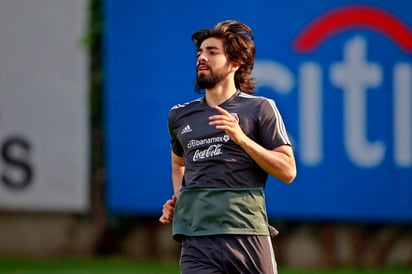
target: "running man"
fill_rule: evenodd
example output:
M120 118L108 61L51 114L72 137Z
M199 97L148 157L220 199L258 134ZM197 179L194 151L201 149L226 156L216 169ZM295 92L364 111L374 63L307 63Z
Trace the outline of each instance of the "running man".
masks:
M173 222L173 238L182 243L180 265L183 274L240 273L260 273L267 274L278 273L271 241L265 202L264 191L268 174L286 183L291 183L296 175L296 166L293 150L281 116L273 100L253 95L256 90L254 80L251 75L256 51L251 28L240 22L229 20L218 23L215 27L200 30L191 36L197 50L196 91L205 91L205 96L196 100L172 107L169 114L168 123L172 149L171 158L174 195L163 206L160 222L165 223Z

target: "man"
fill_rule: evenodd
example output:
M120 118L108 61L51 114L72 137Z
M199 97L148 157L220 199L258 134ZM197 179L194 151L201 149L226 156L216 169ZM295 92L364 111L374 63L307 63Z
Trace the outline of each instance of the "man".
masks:
M256 89L251 73L254 64L255 50L252 31L247 25L234 21L222 21L213 28L200 30L192 35L197 51L197 74L196 91L205 90L205 97L184 104L175 106L170 110L168 123L172 150L172 176L174 196L164 204L160 221L165 224L173 221L173 237L183 243L180 263L183 274L238 273L277 273L276 264L270 238L265 204L264 189L269 174L286 183L291 183L297 174L293 151L282 120L273 100L252 95Z

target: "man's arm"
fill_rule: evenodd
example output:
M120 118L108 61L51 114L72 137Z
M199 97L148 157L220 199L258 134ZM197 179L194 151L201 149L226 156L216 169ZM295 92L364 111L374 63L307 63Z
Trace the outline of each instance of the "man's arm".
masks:
M264 148L246 136L239 144L254 161L264 170L271 175L286 183L291 183L296 176L296 167L294 155L291 146L287 145L282 145L272 150L269 150Z
M184 162L184 158L179 156L178 156L172 152L171 154L172 174L172 178L174 194L175 195L177 196L182 186L183 177L185 169Z
M223 130L228 134L232 141L241 146L250 157L264 170L271 175L286 183L291 183L296 176L296 167L295 160L292 148L290 145L282 145L272 150L269 150L263 147L248 137L241 129L237 121L232 115L222 108L218 106L214 107L222 115L214 115L209 118L209 124L219 129Z
M162 211L162 215L159 219L160 222L164 224L170 223L173 219L177 196L182 186L182 182L185 168L184 165L184 158L177 155L172 152L171 156L172 170L172 179L174 194L171 199L168 200L164 203Z

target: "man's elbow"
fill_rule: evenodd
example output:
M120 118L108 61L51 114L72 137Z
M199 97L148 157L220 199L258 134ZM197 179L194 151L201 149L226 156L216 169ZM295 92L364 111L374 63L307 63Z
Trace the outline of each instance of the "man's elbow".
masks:
M292 167L287 170L286 171L283 176L282 181L287 184L289 184L293 182L297 175L297 172L296 167Z

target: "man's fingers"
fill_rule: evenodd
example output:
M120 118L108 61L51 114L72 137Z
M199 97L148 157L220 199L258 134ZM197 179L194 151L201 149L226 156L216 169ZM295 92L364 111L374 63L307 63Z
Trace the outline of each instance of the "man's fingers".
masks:
M162 215L159 219L160 222L164 224L170 223L173 218L175 207L177 198L174 194L171 199L167 200L163 206L162 211Z
M170 201L170 205L174 207L175 207L177 199L175 195L171 198L173 199L168 200Z
M224 115L230 115L228 111L227 111L221 107L219 106L215 106L214 108L220 113Z
M172 214L168 211L167 210L163 210L162 215L159 219L160 222L164 224L170 223L173 218L173 214Z
M238 120L234 117L229 112L222 108L218 106L215 107L215 109L221 114L219 115L215 115L209 116L209 120L210 120L209 124L211 125L220 126L231 126L238 123Z
M176 200L170 199L171 200L167 200L163 207L163 208L167 206L167 207L171 207L174 208L176 204Z
M162 209L163 214L168 213L169 213L169 214L173 212L175 207L171 205L167 204L166 203L163 207L163 211Z
M171 223L170 222L170 220L163 215L159 218L159 221L163 224Z
M214 115L209 117L209 125L214 126L218 129L227 129L228 127L232 127L232 124L233 126L235 122L231 116L218 115Z

